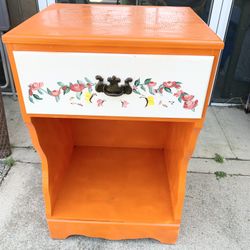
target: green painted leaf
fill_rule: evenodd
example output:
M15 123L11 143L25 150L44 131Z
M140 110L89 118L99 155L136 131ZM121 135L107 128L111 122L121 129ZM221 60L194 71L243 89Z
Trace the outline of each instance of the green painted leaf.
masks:
M33 97L38 100L43 100L39 95L35 94L33 94Z
M142 94L138 91L134 89L133 92L140 95Z
M181 104L182 100L182 96L181 95L178 99L178 100Z
M47 88L47 93L50 94L53 92Z
M68 93L70 90L70 88L68 87L64 90L63 94L64 92L64 95Z
M169 93L172 93L171 89L166 87L164 87L164 90Z
M91 93L92 93L92 88L88 88L88 92Z
M140 88L144 91L146 91L145 87L143 86L145 85L140 85Z
M139 86L140 84L140 79L137 79L134 83L135 86Z
M157 90L159 94L160 93L162 96L163 92L164 87L162 83L158 88Z
M57 82L58 85L62 87L65 86L62 82Z
M31 96L29 96L29 100L31 103L35 103L34 102Z
M82 92L77 92L76 95L76 97L79 101L81 98Z
M149 84L149 81L150 83L152 78L149 78L145 80L144 83L145 85Z
M83 83L83 81L79 80L77 80L78 85L79 84Z
M84 77L85 81L88 83L93 83L86 77Z
M184 84L182 82L178 82L177 80L176 84Z
M38 89L38 93L41 94L43 94L43 91L40 89Z
M60 97L59 96L55 96L55 98L57 103L60 99Z
M149 87L149 90L150 94L155 95L155 94L152 87Z

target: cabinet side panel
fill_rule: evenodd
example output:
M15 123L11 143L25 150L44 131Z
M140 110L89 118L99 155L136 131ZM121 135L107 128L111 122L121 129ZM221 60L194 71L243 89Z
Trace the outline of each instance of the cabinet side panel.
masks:
M31 120L37 136L40 148L38 152L43 154L42 156L43 171L46 171L48 173L44 173L48 179L44 179L43 185L48 185L48 189L44 189L45 193L45 198L50 197L51 211L46 215L50 215L54 205L58 191L62 182L65 172L69 164L71 158L73 147L73 143L70 129L65 122L61 119L37 118L32 118Z
M196 140L197 135L194 129L194 123L187 123L183 124L177 123L173 123L168 129L168 138L165 143L164 156L165 154L165 164L166 164L168 180L171 197L174 216L178 223L180 222L183 203L185 192L186 173L187 169L188 162L191 154L190 146L194 147Z

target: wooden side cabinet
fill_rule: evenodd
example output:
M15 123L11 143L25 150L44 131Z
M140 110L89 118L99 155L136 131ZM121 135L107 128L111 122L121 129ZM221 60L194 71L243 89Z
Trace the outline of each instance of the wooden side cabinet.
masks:
M41 156L42 164L43 191L45 200L47 221L52 238L62 239L77 234L115 240L120 239L153 238L165 243L175 243L178 235L185 192L185 184L188 161L194 149L199 132L203 125L213 83L219 56L223 43L190 8L117 6L107 5L73 5L55 4L31 18L4 35L3 39L6 44L14 76L23 118L29 129L35 147Z

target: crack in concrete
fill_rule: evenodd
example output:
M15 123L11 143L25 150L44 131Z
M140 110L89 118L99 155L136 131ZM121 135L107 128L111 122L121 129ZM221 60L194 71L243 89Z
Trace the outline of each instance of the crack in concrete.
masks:
M19 146L11 145L11 148L14 149L34 149L32 150L36 151L34 147L32 146Z
M235 157L236 159L238 158L233 151L232 145L231 144L226 134L220 121L218 118L216 113L212 107L212 111L215 117L218 124L222 131L225 138L227 142L231 152Z
M214 175L214 172L208 172L194 171L188 170L187 173L196 174L209 174ZM37 162L30 162L18 160L16 160L17 163L30 164L41 165L40 161L39 163ZM227 173L228 176L233 176L246 177L250 177L250 175L246 174L232 174L228 173L225 171L223 172ZM199 159L201 159L200 157Z
M37 164L41 165L41 162L32 162L19 160L15 160L16 163L31 164Z
M245 162L250 162L250 159L233 158L223 158L227 161ZM202 157L194 156L192 157L191 158L191 159L206 160L213 160L214 162L214 158L210 157ZM35 164L41 164L41 162L24 161L23 160L15 159L15 161L20 163ZM13 147L11 148L16 148L29 149L36 150L32 147Z
M231 157L224 158L225 160L234 161L250 161L250 159L247 159L239 158L235 156L235 158L229 158ZM35 151L36 152L37 152L35 148L31 146L24 147L18 146L11 146L12 149L30 149ZM212 157L195 156L192 156L191 159L199 159L210 160L214 160L214 158ZM231 148L230 149L231 151Z
M239 161L248 162L249 161L250 163L250 159L235 158L224 158L225 160L230 161ZM190 158L193 159L200 159L203 160L201 159L208 160L214 160L214 158L210 157L200 157L194 156Z
M200 174L213 175L216 173L212 172L206 172L192 171L187 171L187 173L196 174ZM224 172L230 177L234 176L239 177L250 177L250 175L246 174L247 175L241 174L231 174Z
M233 161L250 162L250 160L248 159L231 158L230 158L223 158L227 161ZM206 160L213 160L214 162L214 158L206 157L191 157L191 159ZM16 162L24 163L37 164L42 164L39 162L23 161L21 160L15 159Z

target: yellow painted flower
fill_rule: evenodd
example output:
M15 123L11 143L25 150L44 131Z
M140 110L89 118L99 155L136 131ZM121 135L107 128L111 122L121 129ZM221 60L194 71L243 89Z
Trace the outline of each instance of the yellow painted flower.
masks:
M153 106L154 104L154 97L152 96L148 96L147 98L148 102L148 106Z
M90 103L88 102L90 102L90 97L91 99L92 94L88 92L85 93L85 98L86 102Z

